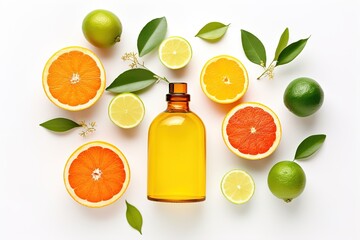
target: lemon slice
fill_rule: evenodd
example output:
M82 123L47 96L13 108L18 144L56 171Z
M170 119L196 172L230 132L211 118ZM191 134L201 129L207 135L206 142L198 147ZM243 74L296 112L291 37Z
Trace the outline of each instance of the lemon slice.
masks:
M253 195L255 189L255 185L253 180L251 176L249 174L242 170L234 169L236 170L232 170L225 174L221 182L221 189L224 196L231 202L235 204L242 204L250 200Z
M162 42L159 48L159 53L160 61L167 67L171 69L179 69L185 67L190 61L192 57L192 50L191 46L187 40L181 37L175 36L166 39Z
M121 93L113 98L109 104L108 113L111 120L114 124L122 128L131 128L135 127L140 124L143 119L145 112L144 104L138 96L132 93Z

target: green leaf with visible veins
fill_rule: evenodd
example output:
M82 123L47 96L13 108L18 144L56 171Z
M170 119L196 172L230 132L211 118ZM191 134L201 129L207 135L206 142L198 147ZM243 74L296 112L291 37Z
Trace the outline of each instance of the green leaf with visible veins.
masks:
M142 216L140 212L137 208L126 201L127 210L126 211L126 217L128 222L130 226L137 230L141 234L143 233L141 232L143 221Z
M266 66L266 53L264 45L262 43L256 36L249 32L244 30L241 30L241 36L243 49L247 58L252 62L261 66L264 67Z
M226 25L222 23L218 22L211 22L207 24L202 28L199 31L196 35L195 37L198 37L205 40L210 41L217 41L221 39L225 34L230 24Z
M164 39L166 35L167 29L167 22L165 17L161 17L163 18L157 18L152 20L145 25L141 31L138 37L137 41L137 45L139 56L141 57L150 52L155 48L160 45L160 44Z
M305 46L309 38L305 39L302 39L289 45L285 48L283 49L279 55L276 65L277 66L286 64L292 61L293 60L301 53Z
M141 90L150 86L159 80L156 78L154 73L149 70L141 68L134 68L136 69L131 69L124 72L119 75L106 89L108 91L115 93L131 92L135 92Z
M315 153L322 145L326 138L326 135L322 134L318 134L320 135L313 135L308 137L301 142L296 151L294 160L295 159L298 160L307 158L308 157Z
M50 120L49 120L40 124L39 125L49 130L57 132L64 132L72 129L78 127L79 127L83 126L69 119L63 118L55 118Z
M287 27L282 34L279 41L278 45L276 49L274 60L275 61L277 60L279 56L283 49L287 46L289 38L289 30Z

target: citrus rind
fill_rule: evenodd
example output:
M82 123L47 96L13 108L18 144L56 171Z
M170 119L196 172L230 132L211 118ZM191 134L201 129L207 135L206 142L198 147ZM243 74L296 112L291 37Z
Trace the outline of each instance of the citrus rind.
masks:
M249 201L252 197L255 191L255 184L253 178L246 171L238 169L234 169L226 173L223 177L221 183L221 189L222 193L226 199L235 204L243 204ZM234 199L233 195L236 195L232 192L227 192L227 186L226 186L228 178L234 174L243 175L241 176L247 180L247 182L246 182L241 183L248 185L249 191L247 191L248 194L242 198L236 199ZM236 186L232 186L232 188L235 188L240 190L242 186L238 183L236 183Z
M105 89L106 83L106 76L104 68L102 63L98 57L90 50L86 48L78 46L72 46L61 49L52 55L47 61L43 70L42 79L42 85L46 95L50 101L59 107L65 110L72 111L78 111L86 109L93 105L99 100L103 93ZM53 62L61 55L73 51L79 51L91 57L96 63L100 71L100 78L101 82L100 87L97 91L96 95L86 103L75 106L68 105L61 102L52 95L50 91L49 87L47 83L47 79L49 74L49 70Z
M282 130L280 121L277 115L268 107L260 103L254 102L246 102L240 104L236 106L227 113L223 121L222 126L222 133L223 139L226 145L233 153L242 158L250 160L260 160L265 158L271 155L277 148L280 143L282 134ZM274 141L272 146L266 152L255 155L247 154L241 152L230 143L226 132L226 128L229 121L232 116L239 110L249 106L252 107L258 107L262 109L268 113L273 117L276 128L276 130L277 128L275 141Z
M119 127L127 129L136 127L137 126L141 123L144 117L145 113L145 108L143 103L141 99L136 95L132 93L121 93L113 98L110 103L108 109L108 114L110 119L113 123ZM120 98L129 97L129 96L138 103L138 107L140 108L141 112L141 116L138 118L131 124L125 124L120 121L120 120L115 118L112 113L113 110L111 109L115 108L116 100L117 102Z
M129 165L126 158L122 152L118 148L111 144L103 141L93 141L82 145L73 152L67 161L65 165L63 174L64 182L67 191L72 198L78 203L87 207L94 208L98 208L110 205L119 199L126 191L129 184L130 178L130 170ZM108 200L97 202L91 202L87 200L81 198L76 194L74 190L71 186L69 182L69 170L72 163L77 157L80 153L90 148L97 146L110 149L119 156L123 163L126 176L121 189L118 193Z
M228 104L236 102L238 100L244 96L247 91L249 83L247 70L240 60L232 56L228 55L220 55L212 58L207 61L202 69L200 76L200 78L201 86L202 90L208 98L217 103L224 104ZM244 85L242 91L238 93L235 97L231 98L223 99L219 99L214 96L208 92L207 87L203 79L206 72L207 68L210 64L215 62L219 60L220 59L227 59L233 61L238 64L239 67L243 70L244 76Z
M192 57L192 49L190 43L185 39L181 37L177 36L171 36L162 41L162 43L160 44L158 52L159 52L159 58L162 64L168 68L173 70L180 69L188 65ZM164 49L166 46L170 41L178 41L183 44L186 48L185 52L186 56L180 64L172 64L168 62L165 58L166 52L165 54Z

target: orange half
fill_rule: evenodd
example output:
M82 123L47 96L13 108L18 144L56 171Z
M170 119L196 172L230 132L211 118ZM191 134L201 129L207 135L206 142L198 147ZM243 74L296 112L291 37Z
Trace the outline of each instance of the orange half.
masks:
M223 120L222 131L223 138L225 143L230 150L237 155L243 158L251 160L258 160L267 157L273 153L280 143L282 131L280 122L276 114L269 108L263 104L252 102L240 104L229 111L229 112Z
M202 89L206 96L215 102L225 104L232 103L240 99L246 92L248 88L248 75L247 71L242 63L236 58L231 56L225 55L221 55L213 58L207 61L202 70L200 78L201 84Z
M100 98L104 91L106 83L104 68L99 58L90 50L82 47L74 46L61 49L50 58L45 65L42 77L43 88L48 98L57 106L66 110L73 111L77 111L85 109L91 106Z
M84 144L80 147L71 155L66 164L64 170L64 180L67 191L75 201L88 207L101 207L109 205L119 199L125 192L128 186L130 178L130 171L128 163L122 152L118 148L108 143L99 141L95 141Z

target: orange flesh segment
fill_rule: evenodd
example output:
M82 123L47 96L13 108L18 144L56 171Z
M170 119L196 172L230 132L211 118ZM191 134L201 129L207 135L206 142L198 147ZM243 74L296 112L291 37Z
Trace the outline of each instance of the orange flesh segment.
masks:
M59 102L73 106L85 104L95 97L101 85L100 70L95 61L90 56L79 51L70 51L72 52L65 53L59 56L51 65L48 72L47 83L49 87L49 90L53 97L59 100Z
M206 72L204 76L204 84L205 82L207 92L211 95L220 100L231 99L235 98L236 96L244 90L245 78L243 69L234 61L224 58L222 58L211 63L207 67Z
M119 193L123 186L123 184L126 178L126 174L124 168L124 164L118 155L110 149L97 146L88 149L80 153L72 163L69 170L69 184L74 190L77 196L90 202L98 202L108 200L118 193Z
M276 134L277 128L273 118L269 113L260 108L256 107L245 107L245 108L238 110L229 120L226 130L230 144L235 148L239 150L241 153L253 155L261 154L267 152L273 145L276 139Z

